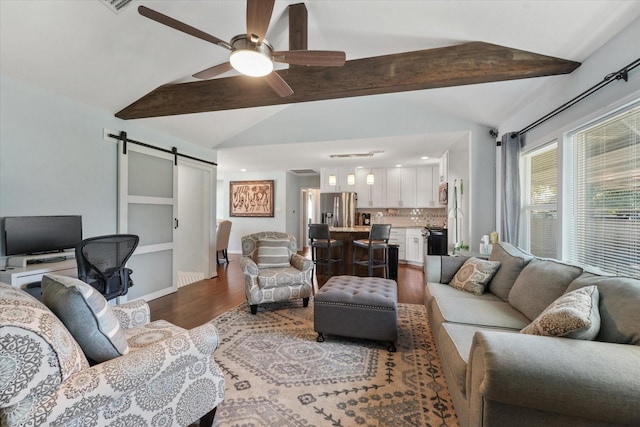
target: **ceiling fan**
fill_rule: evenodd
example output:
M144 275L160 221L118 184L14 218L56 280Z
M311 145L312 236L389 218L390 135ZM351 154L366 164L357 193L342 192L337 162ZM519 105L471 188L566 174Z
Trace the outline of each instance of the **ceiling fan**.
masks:
M270 22L275 0L247 0L246 19L246 34L237 35L228 43L216 37L168 16L144 6L139 6L138 11L141 15L157 22L231 51L229 61L211 67L194 74L193 77L201 79L210 79L233 69L245 75L253 77L263 77L271 88L281 97L291 96L294 92L282 77L273 71L273 63L277 62L295 65L320 66L343 66L346 58L345 51L303 50L275 51L269 42L264 38Z

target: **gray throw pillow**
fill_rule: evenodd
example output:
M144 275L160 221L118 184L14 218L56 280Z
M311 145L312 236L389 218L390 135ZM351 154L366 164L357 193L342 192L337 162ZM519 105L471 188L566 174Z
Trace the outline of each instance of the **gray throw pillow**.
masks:
M103 362L128 353L129 349L124 332L121 328L120 324L104 296L88 284L74 278L55 275L44 275L42 282L42 288L43 302L63 323L78 343L88 358L96 362Z
M474 257L472 257L466 260L449 283L449 285L457 289L479 295L483 294L488 283L500 267L500 263L492 261L484 260Z
M563 294L548 307L529 325L520 331L521 333L535 335L564 337L587 340L593 340L598 334L600 327L600 318L598 306L599 298L598 288L594 286L588 286Z
M257 264L259 268L282 268L289 267L291 254L288 247L290 243L290 239L259 239L257 254Z

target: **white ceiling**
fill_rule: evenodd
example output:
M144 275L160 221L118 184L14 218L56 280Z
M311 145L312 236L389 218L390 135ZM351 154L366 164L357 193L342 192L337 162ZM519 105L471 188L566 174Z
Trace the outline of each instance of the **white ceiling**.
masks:
M137 13L137 6L142 4L225 40L245 31L245 2L240 0L222 1L156 1L134 0L117 15L103 5L104 0L64 0L46 1L0 0L0 73L114 114L156 87L169 82L192 81L191 74L227 60L228 51L146 19ZM482 41L581 62L640 15L640 1L561 1L367 1L326 0L307 1L309 49L345 50L348 60L371 56L444 46L470 41ZM438 155L448 146L464 139L465 135L456 132L432 134L360 136L343 126L322 133L323 140L290 132L292 127L313 129L321 118L303 114L311 108L327 111L343 108L363 108L364 103L346 99L302 104L265 107L138 120L141 124L218 151L219 172L274 169L316 169L337 164L327 154L339 152L365 152L378 148L385 152L377 160L390 166L399 162L419 162L417 156ZM367 97L367 105L401 104L415 110L456 115L466 120L494 127L508 118L511 111L529 100L554 77L541 78ZM278 51L288 49L288 23L287 6L301 0L277 0L267 38Z

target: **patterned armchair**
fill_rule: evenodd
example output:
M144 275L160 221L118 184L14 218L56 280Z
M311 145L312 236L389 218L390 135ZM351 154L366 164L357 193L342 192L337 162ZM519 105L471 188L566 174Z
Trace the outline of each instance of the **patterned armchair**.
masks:
M128 345L127 353L91 367L79 343L56 315L42 303L20 289L0 282L0 426L172 426L186 426L200 420L202 424L212 424L216 406L224 399L224 378L212 356L219 343L216 328L210 322L189 331L161 320L150 322L149 306L141 300L111 308L119 325L124 331Z
M245 292L252 314L256 314L258 304L290 300L291 299L302 298L304 307L307 307L312 291L311 277L312 261L296 253L297 245L295 237L289 234L280 232L261 232L241 237L243 257L241 261L241 266L245 281Z

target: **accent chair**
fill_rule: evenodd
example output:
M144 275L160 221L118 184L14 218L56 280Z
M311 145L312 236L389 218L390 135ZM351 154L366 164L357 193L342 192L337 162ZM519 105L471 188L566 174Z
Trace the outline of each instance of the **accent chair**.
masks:
M246 297L252 314L256 314L258 305L262 304L302 298L304 307L308 306L309 299L312 294L311 272L313 265L312 261L298 254L296 238L288 233L269 231L256 233L244 236L241 240L243 257L241 261L241 266L244 276Z

